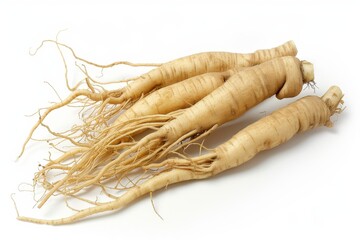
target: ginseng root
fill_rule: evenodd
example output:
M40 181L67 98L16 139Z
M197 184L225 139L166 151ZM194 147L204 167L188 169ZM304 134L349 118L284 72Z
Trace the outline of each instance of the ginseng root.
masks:
M73 88L67 87L72 91L70 95L59 103L57 103L48 108L40 115L38 120L31 130L22 147L19 157L23 154L27 144L31 139L34 132L39 126L43 124L44 120L52 111L67 105L76 100L82 105L88 107L89 114L83 117L84 124L80 126L75 125L72 129L64 133L75 142L77 141L88 142L93 140L103 128L107 127L109 122L124 109L128 108L132 105L139 99L156 90L195 76L209 72L222 72L235 67L249 67L269 60L277 57L286 56L295 56L297 52L294 42L290 41L280 46L275 48L263 50L259 50L253 53L247 54L220 52L210 52L200 53L185 57L166 63L162 64L158 67L136 78L130 83L122 88L114 90L106 90L99 82L95 82L87 73L86 69L80 68L86 76L85 81L89 89L77 89L78 85ZM60 46L64 46L71 50L75 58L88 64L97 65L77 56L72 49L63 44L55 42L61 53ZM100 67L109 67L114 66L112 64L105 66L98 65ZM97 87L92 86L94 82L101 86ZM61 133L56 136L61 136Z
M251 159L259 152L273 148L288 141L297 134L320 126L332 127L330 118L333 114L340 111L339 104L341 104L343 95L338 87L332 86L322 97L312 96L307 96L285 107L278 110L241 130L228 141L222 144L209 153L198 157L181 159L179 158L168 159L158 163L143 165L143 169L150 169L155 168L158 173L148 180L127 190L123 195L109 202L82 210L71 216L59 219L51 220L38 219L20 216L18 218L19 220L43 224L50 224L55 225L72 223L89 216L106 211L112 211L121 209L139 197L144 195L166 187L171 184L198 179L202 179L210 177L232 168L236 167Z
M314 79L312 64L305 61L300 62L296 57L283 57L274 59L256 66L247 68L233 75L222 85L194 105L184 110L181 114L158 129L135 142L118 154L95 161L86 156L79 159L70 167L64 169L64 177L60 180L53 181L46 179L48 174L40 174L38 181L44 181L49 185L48 190L38 206L42 206L50 196L57 192L69 194L75 194L90 186L99 184L110 179L123 179L136 170L161 159L171 152L175 151L181 147L203 137L216 127L238 117L252 107L275 94L279 99L296 96L300 93L304 83L308 83ZM99 151L109 146L100 146ZM60 165L59 169L64 168Z

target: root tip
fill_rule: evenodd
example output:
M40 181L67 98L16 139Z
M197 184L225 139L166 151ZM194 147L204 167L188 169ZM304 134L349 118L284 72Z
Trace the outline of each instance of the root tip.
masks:
M16 210L17 218L20 218L19 212L14 198L15 193L12 193L10 196L13 202L15 209Z
M308 83L314 80L314 65L311 63L305 60L304 60L302 61L301 62L301 68L303 76L303 79L304 83Z
M338 105L343 103L342 97L344 96L341 90L338 86L333 86L328 89L328 90L322 97L322 99L326 104L329 108L331 112L331 114L333 114L337 111L338 107Z

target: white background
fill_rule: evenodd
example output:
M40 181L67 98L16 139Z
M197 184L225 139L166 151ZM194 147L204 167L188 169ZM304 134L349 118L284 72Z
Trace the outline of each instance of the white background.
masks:
M227 1L202 1L186 4L181 1L148 1L133 1L134 4L87 1L52 3L53 1L11 1L0 1L0 13L1 125L1 159L0 238L25 239L156 239L228 238L247 239L360 239L360 161L358 156L359 142L359 92L360 88L359 69L359 13L355 1L325 1L321 3L309 1L232 1L238 4ZM15 162L22 142L37 117L27 118L23 116L58 99L49 86L43 83L48 80L63 97L67 95L63 75L63 65L54 45L45 46L35 57L29 56L28 51L35 48L45 39L54 39L58 31L67 28L65 32L61 33L60 40L72 46L80 56L101 63L122 60L137 62L162 62L201 51L215 51L250 52L260 48L271 48L291 39L297 44L299 52L298 57L314 62L317 87L316 94L320 95L331 85L339 85L345 93L346 110L340 115L334 117L334 127L330 129L324 127L297 136L289 142L273 150L261 153L248 163L212 179L173 186L154 195L155 204L164 221L155 214L148 197L143 198L125 209L105 216L94 218L71 225L56 227L37 225L16 221L16 213L9 195L13 192L21 215L52 217L55 211L60 217L65 215L53 204L40 210L32 208L31 198L26 197L29 193L20 192L16 189L21 182L30 182L37 165L47 154L47 147L31 144L23 158ZM270 112L290 101L270 99L252 110L236 123L228 124L219 130L208 142L214 145L227 138L246 125L262 116L262 111ZM134 72L131 68L116 68L111 72L118 78L133 76ZM310 89L302 91L302 96L315 93ZM65 115L52 121L66 122ZM76 75L70 74L71 79L76 80Z

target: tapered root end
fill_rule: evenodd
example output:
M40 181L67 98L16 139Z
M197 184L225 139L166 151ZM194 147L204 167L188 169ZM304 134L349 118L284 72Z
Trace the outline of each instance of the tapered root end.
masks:
M333 86L328 89L328 90L322 97L322 99L326 104L328 106L332 116L335 112L340 112L341 110L338 105L343 103L342 97L344 96L341 90L338 86Z
M304 60L305 61L301 61L301 68L303 76L303 79L304 83L308 83L314 80L314 68L313 64L309 62Z
M19 216L18 215L17 220L25 222L33 223L38 224L56 225L58 225L72 223L71 221L64 221L64 219L49 220L43 219L32 218L28 217Z

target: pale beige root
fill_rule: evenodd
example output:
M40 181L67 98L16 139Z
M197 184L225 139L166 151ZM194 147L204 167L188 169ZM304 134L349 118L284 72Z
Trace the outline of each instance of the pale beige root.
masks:
M194 76L209 72L222 72L235 67L248 67L256 65L278 57L287 56L296 56L297 50L294 41L289 41L279 46L271 49L258 50L253 53L246 54L223 52L207 52L195 54L174 60L163 64L159 67L152 70L142 75L135 81L128 85L122 96L123 99L136 99L156 88L163 87L183 80Z
M121 209L141 196L160 189L165 187L171 184L188 180L204 178L208 176L206 175L195 174L190 171L177 169L171 171L165 172L149 180L143 184L132 188L128 191L122 196L113 201L96 206L81 210L75 214L69 217L53 220L49 220L39 219L21 216L18 216L18 220L35 223L42 224L59 225L72 223L89 216L102 212Z
M160 170L154 170L156 174L150 179L137 186L132 187L121 196L112 201L97 206L82 210L69 217L52 220L37 219L28 217L18 216L19 220L35 223L56 225L73 223L86 217L103 212L119 210L128 205L136 199L142 196L167 187L169 185L186 181L207 178L240 165L254 157L259 152L273 148L288 141L297 134L314 128L320 126L329 126L330 118L334 113L341 111L338 104L341 104L343 95L339 87L333 86L325 93L323 97L311 96L305 97L287 106L282 108L252 124L242 130L235 135L228 141L214 149L214 151L204 155L196 157L184 159L169 159L160 163L144 166L145 169L160 168Z
M150 130L156 131L163 125L170 121L180 114L184 110L176 110L186 108L194 104L224 83L230 76L244 69L241 67L237 67L221 73L210 73L199 75L169 86L160 89L141 99L117 118L115 122L110 126L102 130L94 141L90 142L91 147L84 148L83 146L79 146L83 154L79 156L79 152L77 152L77 157L76 162L73 158L74 155L64 154L68 157L61 157L55 161L51 161L42 168L35 176L33 183L43 185L44 189L52 188L51 181L47 176L52 176L51 172L59 170L70 170L72 165L81 166L91 166L91 168L95 168L111 161L117 155L119 150L134 145L132 138L143 131ZM74 182L79 181L75 177ZM68 182L73 181L69 178ZM160 115L158 113L167 115Z
M302 76L311 76L311 74L307 74L302 71L301 63L296 57L283 57L240 71L232 76L221 86L191 107L186 109L184 112L173 120L168 122L156 131L144 137L133 145L121 152L114 158L107 161L103 161L98 165L93 163L85 166L82 164L74 164L71 170L67 171L62 179L54 183L52 189L48 191L38 206L41 207L53 193L58 191L73 194L94 184L98 184L116 176L116 178L121 179L125 177L133 171L150 163L158 161L167 154L177 149L182 142L182 146L191 142L186 140L193 137L201 138L201 133L207 134L209 129L213 128L238 117L252 107L275 94L278 98L291 97L295 96L300 93L303 84L313 80Z
M138 77L130 80L137 80L123 88L110 91L105 90L100 83L90 77L87 72L86 67L78 69L83 71L88 89L84 89L78 90L79 84L72 88L68 85L66 60L59 46L69 49L75 58L85 63L101 67L110 67L117 64L127 64L136 66L145 64L134 64L127 62L120 62L108 65L98 65L77 56L72 48L56 41L46 40L56 43L64 63L65 67L65 76L68 89L72 92L68 98L50 107L40 116L38 121L31 130L22 147L19 157L21 157L34 132L42 123L48 114L55 109L68 105L80 96L86 97L80 100L80 104L86 105L90 114L83 117L84 124L70 129L66 135L76 141L91 141L94 135L109 123L113 117L123 109L129 107L133 104L140 98L148 94L156 89L164 87L194 76L209 72L221 72L232 68L241 66L245 67L255 65L273 58L284 56L294 56L298 53L295 44L291 41L272 49L260 50L250 54L246 54L219 52L208 52L196 54L178 59L164 64ZM99 88L95 89L92 85L97 83Z
M232 74L243 69L240 67L223 72L207 73L192 77L177 83L161 88L136 102L133 106L128 109L115 120L114 124L121 123L133 118L161 114L166 114L181 109L187 108L193 105L213 91L223 84Z
M211 163L206 167L211 173L211 175L215 175L231 168L238 166L251 159L258 153L262 151L271 149L286 142L299 133L321 126L332 127L331 116L335 113L339 113L342 111L339 105L343 104L343 94L340 88L332 85L322 97L314 96L306 96L287 106L280 109L250 125L239 132L226 142L218 147L212 152L206 155L189 159L172 159L164 161L162 164L151 164L144 169L157 168L163 168L167 166L170 169L177 168L191 170L199 169L206 162Z
M249 126L241 131L224 144L218 147L216 151L218 161L214 161L213 173L216 174L230 168L235 167L249 160L259 152L273 148L289 140L297 134L320 126L332 126L330 118L334 113L339 113L341 110L338 105L342 103L343 94L339 87L333 85L322 97L312 96L307 96L279 110Z
M147 96L137 101L134 105L129 108L114 121L111 126L103 130L99 136L99 139L109 138L107 137L113 138L113 135L117 135L119 128L112 126L117 126L128 127L122 123L127 122L132 119L135 119L145 117L149 119L148 124L151 125L151 116L155 117L160 114L164 114L177 115L185 109L193 105L209 94L223 84L231 76L244 69L243 67L237 67L223 72L205 73L159 89L153 92ZM131 138L144 131L139 128L138 131L135 131L127 136ZM117 141L122 142L127 140L124 138L117 138ZM116 143L112 140L115 145Z
M121 176L134 169L154 159L156 155L166 151L175 142L179 140L183 140L183 136L203 131L210 128L212 123L214 125L234 118L245 111L252 106L276 93L279 98L287 96L296 96L301 90L302 83L312 79L302 79L302 74L300 70L301 63L295 58L287 57L289 58L278 59L271 62L260 65L250 71L242 71L237 78L232 77L223 86L214 91L215 95L211 94L173 121L170 122L153 134L147 136L138 143L122 153L113 161L100 170L92 169L85 171L88 175L86 178L83 174L79 174L79 180L76 189L88 186L98 181L106 175L108 176L119 175ZM61 180L47 195L41 203L40 207L49 196L56 190L58 186L64 185L63 187L67 189L72 189ZM228 113L223 110L227 110L226 105L218 103L218 99L222 99L225 102L227 98L229 103L232 108ZM132 156L139 151L146 157L131 157L126 161L127 156ZM240 93L239 102L231 97L239 93L239 89L245 92ZM265 94L257 98L247 89L251 89L260 95ZM197 127L200 122L207 125L202 128ZM73 172L79 172L78 166L75 165ZM147 152L151 149L151 155L146 155L143 151ZM240 80L238 79L242 79L244 85L237 84ZM202 118L209 120L201 122ZM105 174L108 170L111 174ZM163 139L167 140L162 144ZM72 175L72 170L68 175ZM84 183L79 183L85 179ZM238 106L237 110L234 106ZM215 117L214 113L218 113Z
M83 154L69 164L73 155L64 154L68 157L60 157L60 160L50 162L42 167L44 168L35 176L35 183L47 186L51 186L51 180L46 179L48 175L52 176L47 172L57 170L68 170L72 165L83 166L90 166L94 168L112 160L119 150L133 145L133 137L147 130L157 130L167 122L173 119L183 111L181 110L194 104L224 83L229 76L234 73L241 70L241 68L234 69L220 73L209 73L200 75L160 89L141 99L117 118L115 122L110 126L103 129L93 141L87 143L86 146L79 146ZM78 143L72 143L75 145L81 145ZM69 141L74 142L71 138ZM65 135L61 137L67 138ZM54 132L53 135L58 135Z

